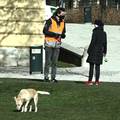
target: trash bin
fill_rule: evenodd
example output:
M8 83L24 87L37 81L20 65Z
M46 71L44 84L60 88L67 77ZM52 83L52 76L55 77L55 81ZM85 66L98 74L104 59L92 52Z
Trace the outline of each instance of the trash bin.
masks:
M32 72L39 72L43 73L43 46L34 46L30 47L30 74L32 74Z

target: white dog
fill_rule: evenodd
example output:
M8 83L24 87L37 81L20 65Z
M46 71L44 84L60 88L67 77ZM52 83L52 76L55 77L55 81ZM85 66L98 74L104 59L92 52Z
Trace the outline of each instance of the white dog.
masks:
M16 101L17 110L21 110L21 112L27 112L28 108L28 106L31 100L33 99L35 107L35 112L37 112L38 108L37 109L38 97L38 93L41 94L50 95L50 93L49 92L41 91L37 91L34 89L22 89L19 93L17 97L14 97L15 103ZM30 105L29 113L30 112L32 111L32 105Z

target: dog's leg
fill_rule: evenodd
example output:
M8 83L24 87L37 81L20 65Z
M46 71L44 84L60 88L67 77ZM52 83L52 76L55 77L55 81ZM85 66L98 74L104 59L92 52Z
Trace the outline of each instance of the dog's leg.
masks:
M27 112L27 109L29 102L28 100L25 105L24 113L25 112Z
M38 109L37 107L38 99L38 95L37 93L34 97L35 110L36 113Z
M24 108L25 110L24 106L23 104L21 112L24 112L25 111Z
M32 105L30 105L29 112L33 111L32 110Z

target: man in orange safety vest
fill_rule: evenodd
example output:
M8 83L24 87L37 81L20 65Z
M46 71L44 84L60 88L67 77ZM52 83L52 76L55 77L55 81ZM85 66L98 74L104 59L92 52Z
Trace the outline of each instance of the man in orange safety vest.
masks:
M45 81L49 81L49 69L51 66L51 81L56 82L57 82L56 77L56 71L57 67L56 66L58 59L60 51L61 43L61 39L64 39L66 37L65 32L66 32L65 28L65 24L64 20L65 16L66 13L64 8L57 8L55 12L52 17L47 20L44 27L43 32L45 36L45 60L44 75L44 79Z

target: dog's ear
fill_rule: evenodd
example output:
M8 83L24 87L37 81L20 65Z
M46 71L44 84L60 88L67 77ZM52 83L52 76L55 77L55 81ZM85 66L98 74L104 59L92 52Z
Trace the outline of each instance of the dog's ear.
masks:
M15 102L16 100L16 95L14 98Z

